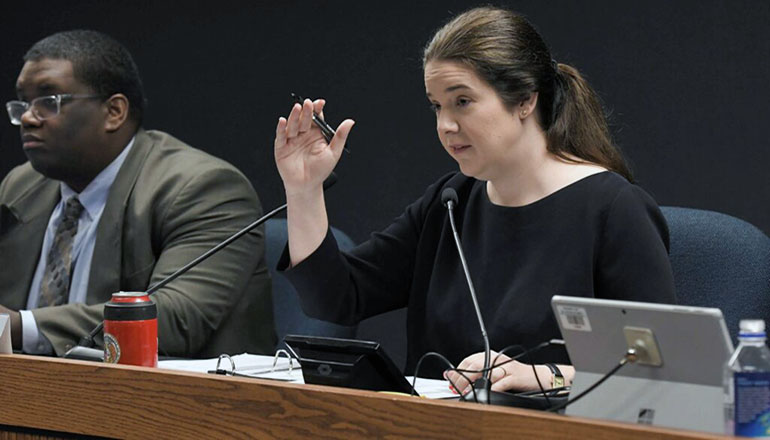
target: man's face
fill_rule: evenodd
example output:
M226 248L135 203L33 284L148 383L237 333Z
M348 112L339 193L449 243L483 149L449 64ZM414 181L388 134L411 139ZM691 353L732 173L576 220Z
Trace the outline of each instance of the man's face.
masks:
M34 169L50 178L63 181L79 192L98 172L97 166L94 162L95 149L99 147L104 131L105 110L100 99L76 99L62 101L59 115L41 121L29 110L22 115L20 129L24 152ZM36 61L29 61L25 63L17 80L16 87L18 99L29 102L40 96L63 94L87 95L94 94L93 90L75 78L72 63L66 60L44 58Z

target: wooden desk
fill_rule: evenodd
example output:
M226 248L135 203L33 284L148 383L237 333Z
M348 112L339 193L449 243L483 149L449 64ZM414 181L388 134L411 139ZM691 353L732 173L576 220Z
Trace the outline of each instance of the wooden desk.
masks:
M533 438L559 439L692 439L725 438L704 434L569 417L521 409L483 406L469 403L437 401L363 391L250 379L18 355L0 355L0 426L0 438L41 438L30 435L31 430L48 430L51 437L69 434L125 438L395 438ZM18 427L27 429L19 435Z

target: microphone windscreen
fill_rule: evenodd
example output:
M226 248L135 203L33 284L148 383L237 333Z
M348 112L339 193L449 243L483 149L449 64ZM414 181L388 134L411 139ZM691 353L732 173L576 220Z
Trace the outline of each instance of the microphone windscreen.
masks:
M332 173L327 177L323 183L323 189L324 191L336 184L337 180L338 180L336 175L334 172L330 172Z
M456 207L458 201L458 197L456 191L450 187L446 187L442 192L441 197L441 201L444 206L448 208L447 204L451 201Z

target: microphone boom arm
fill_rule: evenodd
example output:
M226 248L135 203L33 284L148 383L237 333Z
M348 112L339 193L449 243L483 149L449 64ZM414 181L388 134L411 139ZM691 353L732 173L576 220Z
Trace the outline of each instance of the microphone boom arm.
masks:
M199 264L231 243L287 208L287 203L284 204L272 210L219 244L179 269L169 276L148 288L146 292L149 296L192 268ZM81 338L76 347L81 347L92 348L95 344L94 339L103 329L104 321L101 321L88 335ZM325 191L337 182L337 176L333 171L323 183L323 190ZM67 354L63 355L66 359Z
M488 337L478 301L472 281L456 227L453 214L454 204L454 200L450 200L446 203L449 213L449 217L454 239L457 247L461 262L472 298L475 310L484 342L484 365L483 369L484 373L483 377L488 383L490 379L491 375L490 363L491 351Z
M231 243L252 230L277 214L286 209L287 205L283 204L258 219L243 229L234 234L227 239L190 262L166 278L158 282L147 289L146 293L150 295L185 273L193 267L204 261ZM80 339L78 346L90 348L94 346L94 339L103 329L104 321L101 321L88 335Z

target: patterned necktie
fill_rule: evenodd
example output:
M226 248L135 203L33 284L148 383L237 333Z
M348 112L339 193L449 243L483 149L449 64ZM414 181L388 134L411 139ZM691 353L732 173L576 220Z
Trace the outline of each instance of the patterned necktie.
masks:
M38 307L58 306L66 303L68 299L71 277L71 254L74 238L77 234L79 218L84 208L78 199L73 196L66 203L61 221L56 230L52 246L47 256L45 272L40 287L40 297L38 303Z

